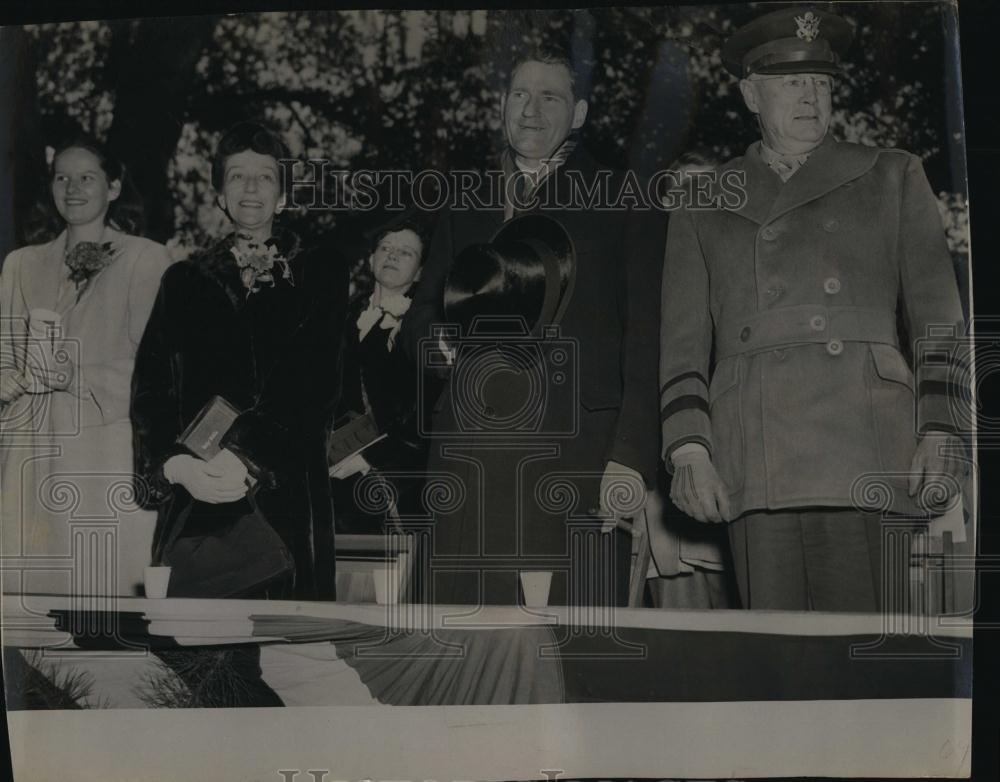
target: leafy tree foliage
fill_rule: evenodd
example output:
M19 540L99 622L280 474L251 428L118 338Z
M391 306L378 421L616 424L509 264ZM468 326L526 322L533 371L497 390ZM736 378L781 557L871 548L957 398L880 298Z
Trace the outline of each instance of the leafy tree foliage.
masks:
M502 142L498 102L510 61L518 52L543 44L568 50L579 70L578 84L591 103L583 140L604 162L650 174L693 148L721 161L740 153L758 136L754 121L742 104L735 79L723 69L719 52L722 39L762 10L754 4L715 5L508 11L319 11L53 24L26 28L33 47L40 133L33 144L52 144L75 128L111 139L121 148L149 205L152 235L184 252L226 228L209 181L209 155L220 134L237 120L261 118L283 133L298 159L330 159L325 186L341 184L332 170L482 169L494 164ZM903 147L921 156L942 202L953 250L961 254L968 241L960 108L955 90L956 41L947 40L956 12L948 2L888 2L844 5L838 9L857 30L843 77L837 80L832 130L838 137L867 144ZM385 216L301 210L283 218L309 238L318 238L336 227L364 228Z

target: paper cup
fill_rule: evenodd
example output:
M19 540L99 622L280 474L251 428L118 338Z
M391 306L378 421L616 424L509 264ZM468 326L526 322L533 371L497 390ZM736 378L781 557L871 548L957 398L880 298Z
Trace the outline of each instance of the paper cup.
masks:
M521 571L520 578L526 606L533 607L548 606L549 593L551 585L552 571Z
M171 570L170 566L149 566L145 568L145 596L148 598L165 598L167 594Z
M372 573L374 581L376 604L396 604L398 601L399 583L398 574L398 567L394 566L378 567L373 569Z

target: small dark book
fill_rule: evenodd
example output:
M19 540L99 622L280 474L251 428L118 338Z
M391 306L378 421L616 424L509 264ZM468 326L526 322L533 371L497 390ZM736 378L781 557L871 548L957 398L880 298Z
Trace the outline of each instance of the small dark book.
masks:
M207 462L221 451L220 442L241 412L220 396L214 396L199 413L179 437L178 442L186 447L195 455Z
M347 421L333 430L328 440L327 456L331 474L336 470L339 465L347 459L362 452L370 446L385 438L386 434L380 434L374 421L370 415L363 415L356 413L349 413Z
M236 419L240 415L240 411L220 396L213 396L179 437L178 442L183 445L194 455L206 461L210 460L222 450L220 443ZM248 481L251 487L257 482L253 475L248 475Z

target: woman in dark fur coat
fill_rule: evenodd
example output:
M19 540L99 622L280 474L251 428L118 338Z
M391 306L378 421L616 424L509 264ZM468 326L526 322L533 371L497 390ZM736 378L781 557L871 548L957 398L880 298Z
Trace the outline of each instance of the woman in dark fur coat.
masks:
M239 596L316 600L335 599L333 516L325 452L325 434L339 397L341 347L347 310L348 268L334 254L303 251L294 233L274 227L274 217L284 201L279 160L291 157L283 142L262 126L246 123L233 128L221 139L211 167L219 205L234 223L234 232L209 248L172 267L164 277L150 321L139 348L133 383L132 413L135 435L136 471L143 480L146 500L159 511L154 547L154 563L164 559L164 547L177 536L210 535L249 514L260 514L278 534L294 559L293 575ZM198 458L177 442L181 433L217 394L241 412L221 440L222 450L208 462Z

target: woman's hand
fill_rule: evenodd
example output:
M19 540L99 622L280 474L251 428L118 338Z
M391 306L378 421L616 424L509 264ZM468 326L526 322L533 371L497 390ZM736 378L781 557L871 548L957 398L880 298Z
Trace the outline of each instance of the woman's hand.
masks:
M0 373L0 403L6 404L15 400L27 391L32 383L19 371L13 368L4 368Z
M228 479L241 482L246 481L248 474L247 468L243 461L238 458L232 451L227 448L222 450L208 462L209 465L222 471L222 476Z
M244 466L242 478L224 459L217 463L214 460L207 462L185 454L172 456L164 465L163 472L169 482L182 485L194 499L207 503L218 504L237 501L246 495L247 485L245 481L246 471Z

